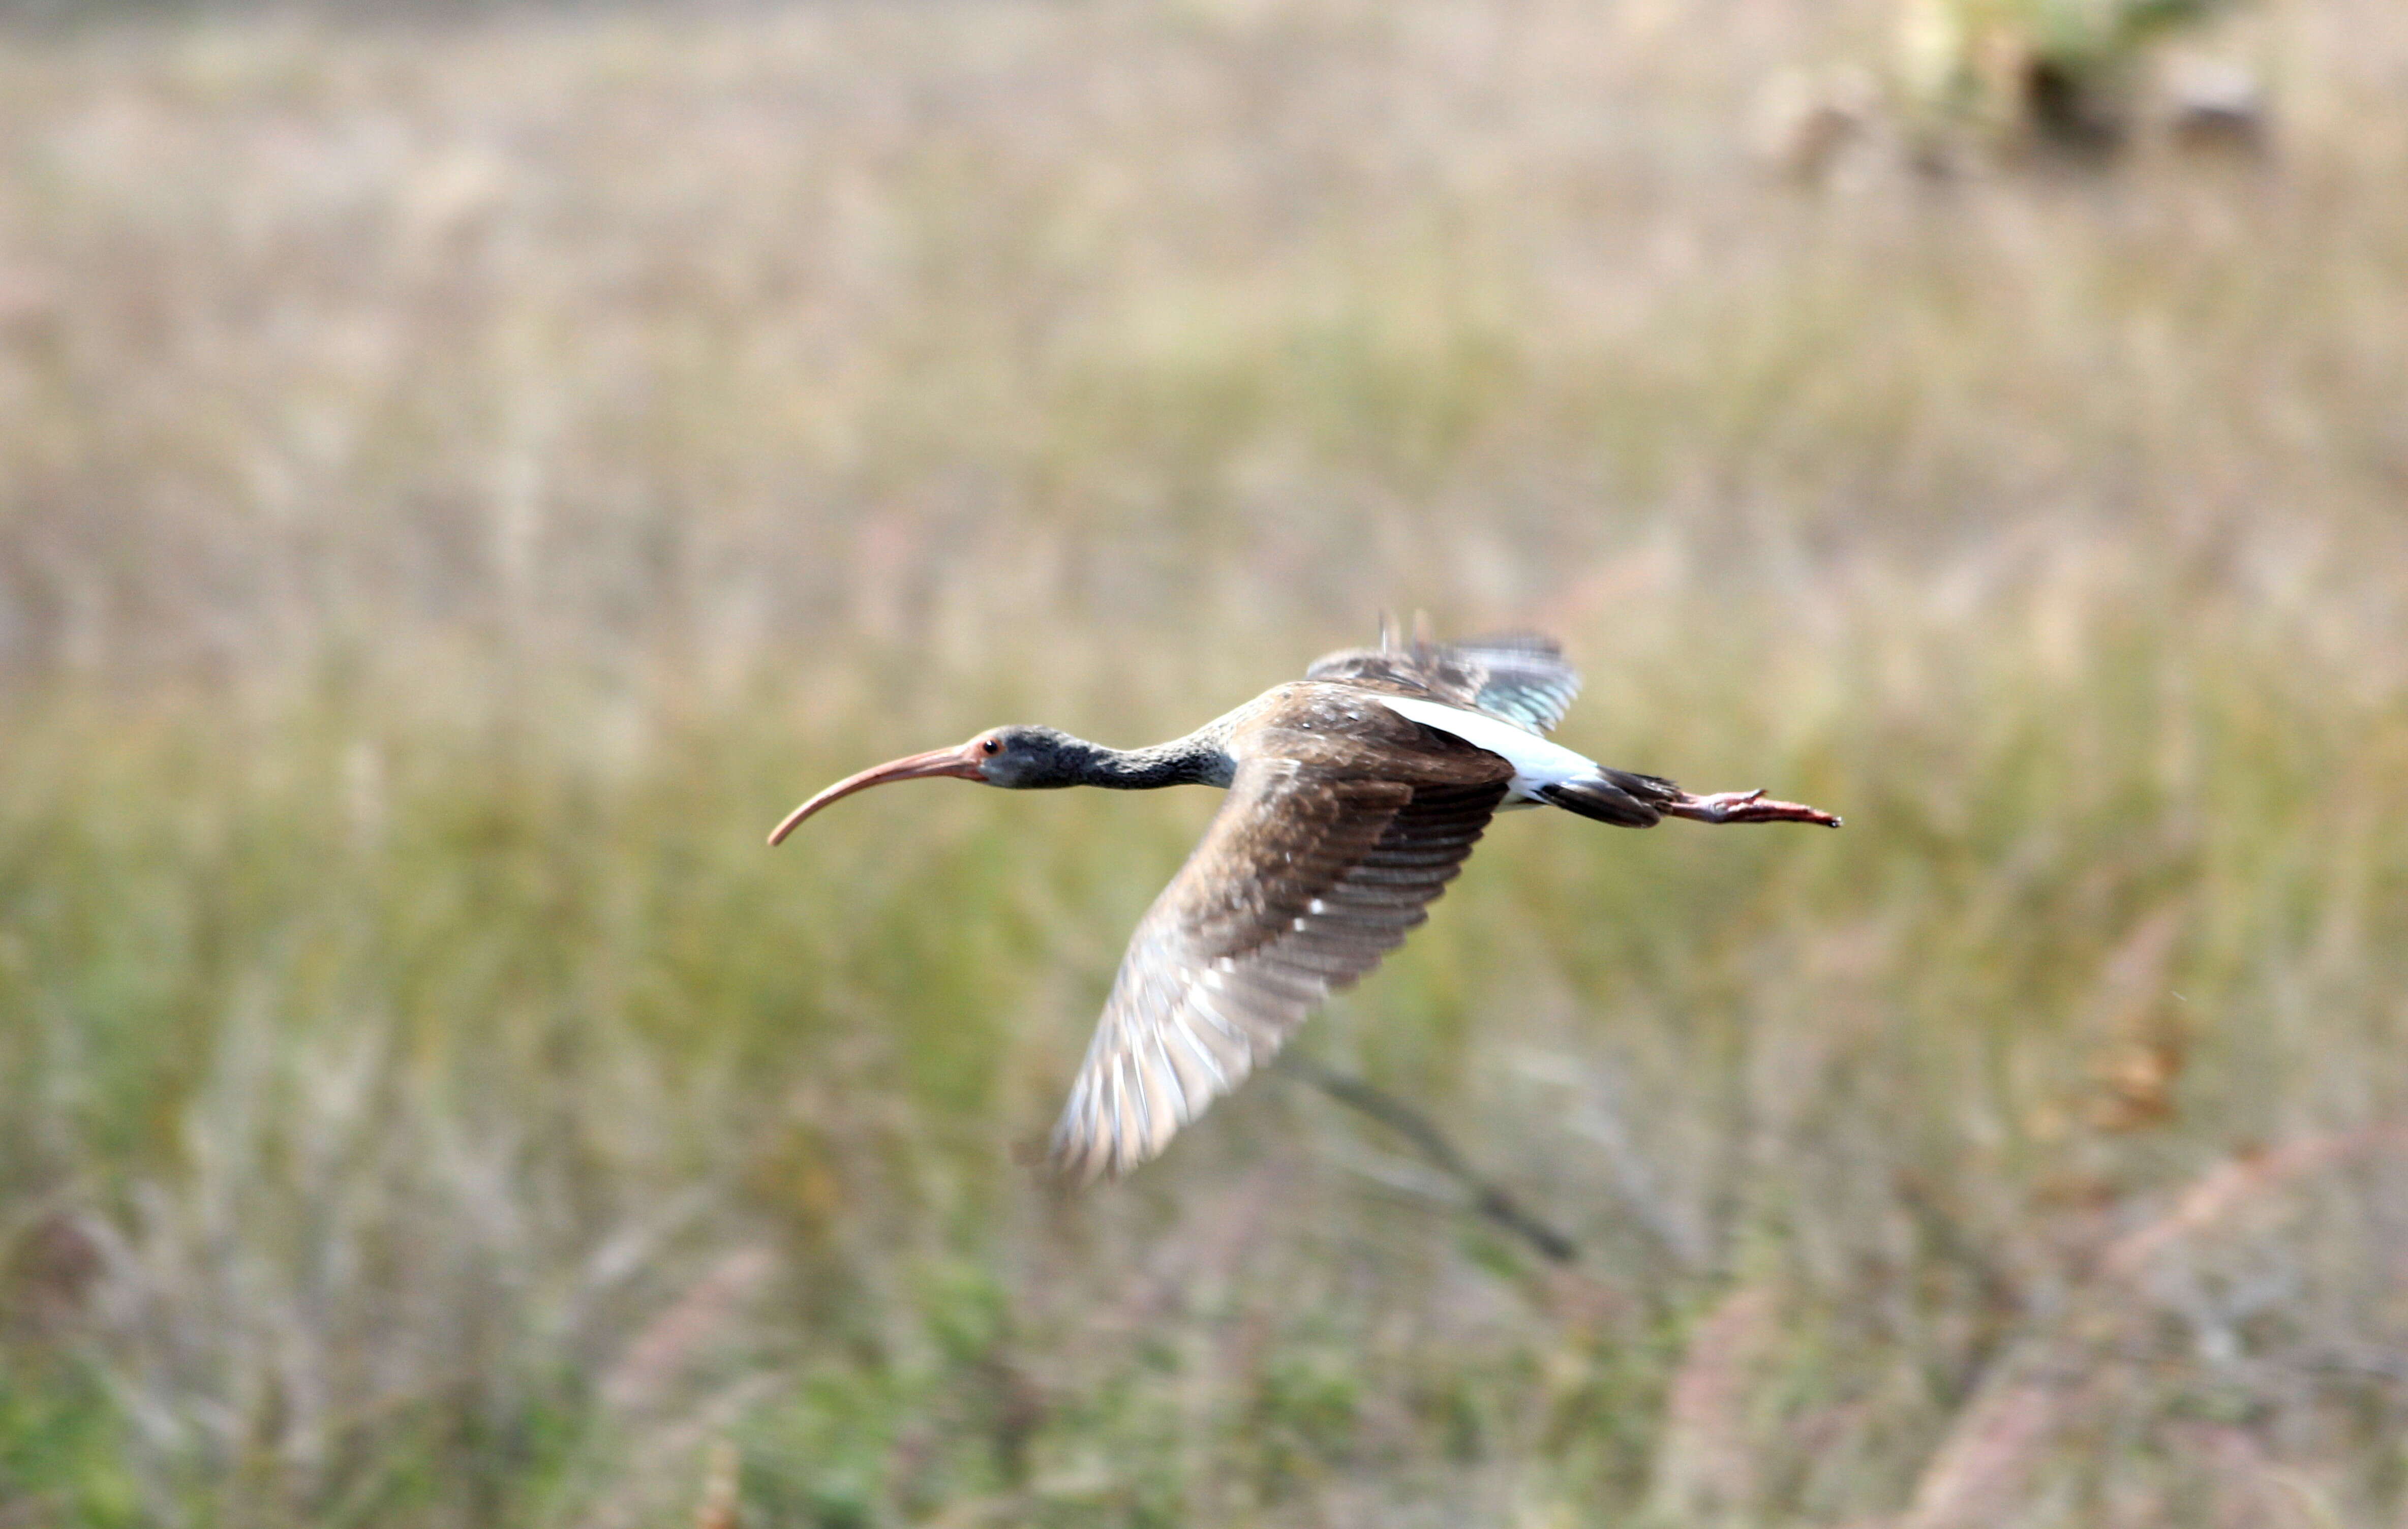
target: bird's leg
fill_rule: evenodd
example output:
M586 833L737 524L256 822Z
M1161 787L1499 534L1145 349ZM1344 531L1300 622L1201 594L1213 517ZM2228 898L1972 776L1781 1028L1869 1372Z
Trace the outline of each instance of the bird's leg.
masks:
M1665 814L1710 823L1745 823L1787 822L1806 822L1837 828L1842 824L1841 817L1806 805L1767 798L1761 789L1745 792L1730 792L1700 796L1681 793L1670 800L1659 800L1650 804Z

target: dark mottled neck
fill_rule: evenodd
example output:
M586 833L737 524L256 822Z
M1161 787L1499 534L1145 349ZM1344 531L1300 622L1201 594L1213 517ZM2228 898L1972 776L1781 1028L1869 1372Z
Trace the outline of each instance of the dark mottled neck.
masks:
M1189 784L1228 786L1235 767L1221 738L1205 731L1168 742L1125 751L1089 743L1084 746L1089 751L1079 761L1079 783L1110 789L1142 790Z

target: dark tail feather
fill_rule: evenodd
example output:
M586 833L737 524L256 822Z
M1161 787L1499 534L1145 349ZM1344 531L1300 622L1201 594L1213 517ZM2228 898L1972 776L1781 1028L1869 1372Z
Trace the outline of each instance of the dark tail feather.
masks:
M1594 777L1543 786L1538 794L1552 805L1593 820L1626 827L1643 828L1654 826L1663 816L1658 805L1680 798L1679 788L1667 779L1608 768Z

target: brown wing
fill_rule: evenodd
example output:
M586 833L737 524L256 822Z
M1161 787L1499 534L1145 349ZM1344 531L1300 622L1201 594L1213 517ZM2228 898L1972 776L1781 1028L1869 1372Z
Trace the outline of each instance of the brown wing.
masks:
M1511 766L1498 758L1495 779L1417 786L1376 779L1333 778L1281 758L1254 758L1240 764L1227 800L1197 847L1136 930L1052 1143L1061 1171L1082 1181L1122 1173L1159 1153L1175 1132L1272 1055L1316 1004L1369 971L1418 924L1477 841L1502 795Z
M1322 657L1306 670L1309 679L1369 684L1476 708L1540 733L1555 727L1578 693L1581 680L1552 638L1534 633L1507 633L1446 645L1417 640L1406 645L1340 650Z

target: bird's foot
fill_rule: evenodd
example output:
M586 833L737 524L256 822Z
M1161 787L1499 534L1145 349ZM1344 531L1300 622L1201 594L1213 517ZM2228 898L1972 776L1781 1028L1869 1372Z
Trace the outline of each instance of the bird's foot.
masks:
M1665 814L1710 823L1745 823L1788 822L1807 822L1835 828L1842 826L1841 817L1806 805L1767 798L1761 789L1745 792L1730 792L1695 797L1684 792L1676 800L1656 805Z

